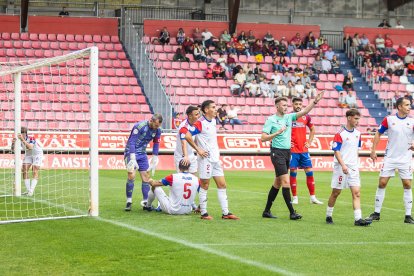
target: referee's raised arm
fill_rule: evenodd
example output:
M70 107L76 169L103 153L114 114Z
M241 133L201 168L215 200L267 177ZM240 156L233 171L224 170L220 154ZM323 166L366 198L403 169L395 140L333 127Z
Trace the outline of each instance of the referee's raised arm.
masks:
M325 92L325 90L324 90L320 92L319 92L316 96L314 100L307 105L304 109L296 113L296 117L298 118L303 116L309 113L313 108L322 98Z

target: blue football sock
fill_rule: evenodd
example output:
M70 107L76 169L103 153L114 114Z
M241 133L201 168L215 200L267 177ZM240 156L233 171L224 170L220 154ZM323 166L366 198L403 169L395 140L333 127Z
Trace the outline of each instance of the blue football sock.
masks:
M148 199L148 195L150 188L150 184L146 182L142 182L142 191L143 199L146 200Z
M132 198L132 196L134 188L134 180L129 180L128 178L126 185L126 197L128 198Z

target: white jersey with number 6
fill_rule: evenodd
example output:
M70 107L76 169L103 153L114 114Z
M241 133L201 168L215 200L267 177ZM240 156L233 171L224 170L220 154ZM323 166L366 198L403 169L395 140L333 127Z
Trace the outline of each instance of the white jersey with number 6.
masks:
M199 188L199 179L195 176L189 173L177 173L168 176L161 180L162 184L166 186L170 186L170 193L168 199L166 199L170 202L162 202L159 197L161 208L166 212L170 214L186 214L192 212L192 204Z

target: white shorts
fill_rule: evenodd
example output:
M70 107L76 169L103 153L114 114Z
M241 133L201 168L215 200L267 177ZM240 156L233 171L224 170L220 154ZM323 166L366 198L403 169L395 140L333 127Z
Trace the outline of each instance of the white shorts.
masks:
M211 179L211 177L225 176L221 165L220 162L211 162L206 158L201 158L201 157L197 159L198 163L199 179Z
M189 172L193 174L195 174L197 171L198 164L197 163L197 156L193 155L193 156L189 158L190 162ZM177 158L175 155L174 157L175 165L177 172L181 172L179 170L179 163L182 158L183 157Z
M401 179L413 179L411 163L403 164L398 164L390 162L389 161L388 163L386 159L384 159L384 163L382 168L381 169L380 173L380 177L394 177L395 175L395 170L398 169L399 175Z
M344 174L342 170L342 168L339 164L335 164L333 170L333 174L331 182L331 188L336 189L345 189L351 187L359 187L360 185L360 178L359 171L357 167L353 168L352 167L348 167L348 174Z
M193 211L191 206L184 206L178 209L178 210L171 205L171 202L169 197L164 191L161 187L158 187L154 189L154 193L160 204L162 211L168 214L175 215L182 215L189 214Z
M30 164L34 166L40 167L42 164L43 155L39 154L38 155L32 156L25 156L23 160L23 164Z

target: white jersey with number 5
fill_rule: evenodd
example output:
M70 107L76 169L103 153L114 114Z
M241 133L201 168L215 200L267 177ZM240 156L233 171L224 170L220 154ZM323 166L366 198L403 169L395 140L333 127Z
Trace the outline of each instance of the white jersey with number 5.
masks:
M412 151L409 149L411 145L414 138L414 119L409 117L400 118L397 114L385 117L379 127L378 132L382 134L386 131L388 131L388 140L385 153L384 162L404 165L411 164L412 156Z
M196 195L199 188L199 179L195 176L189 173L177 173L168 176L161 180L162 184L166 186L170 186L170 194L169 194L171 213L186 213L191 212L193 203Z

